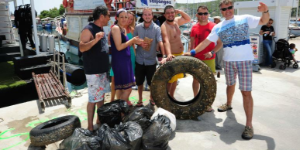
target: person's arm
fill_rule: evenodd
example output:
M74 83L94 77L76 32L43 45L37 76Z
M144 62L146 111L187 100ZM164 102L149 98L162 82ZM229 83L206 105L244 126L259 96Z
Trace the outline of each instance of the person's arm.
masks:
M268 23L270 17L268 8L264 3L260 2L259 3L260 5L258 7L258 12L262 12L262 15L259 22L259 25L263 25L267 23Z
M262 33L260 32L261 35L266 34L270 34L270 31L264 31L266 32L262 31Z
M206 59L207 58L211 58L213 55L214 54L218 52L223 46L223 44L221 40L219 39L218 38L217 44L212 51L209 52L205 54Z
M112 34L115 45L117 50L120 51L133 44L134 44L135 40L135 37L134 37L130 40L126 41L128 42L122 43L121 32L119 26L114 26L112 29Z
M134 52L135 56L136 54L136 49L134 44L132 45ZM134 35L134 28L132 28L131 31L132 35Z
M206 47L212 42L207 39L206 39L203 41L198 45L197 46L197 47L189 52L184 53L183 55L188 56L194 56L195 54L200 52L206 48Z
M162 39L164 47L164 51L163 49L161 49L163 54L165 55L169 55L171 54L170 45L167 33L165 24L164 23L161 27L161 31Z
M110 38L111 34L111 30L108 35L108 45L111 45Z
M263 35L264 33L264 26L262 26L259 32L260 35Z
M213 49L214 53L217 53L222 47L223 49L223 44L221 40L220 41L220 37L217 42L217 44L215 48Z
M162 41L158 42L158 44L162 52L165 52L164 47L164 45ZM168 60L168 58L163 57L161 61L159 62L162 64L166 63ZM172 60L172 59L171 58L171 60Z
M190 41L191 45L189 48L189 52L190 51L194 48L195 44L195 42L194 44L195 38L194 37L190 37Z
M271 36L273 36L274 38L275 34L276 36L275 31L273 26L271 26L273 30L272 32L273 32Z
M104 32L100 32L96 33L96 37L94 38L90 31L87 29L86 29L82 31L80 38L79 48L80 52L84 52L90 50L99 40L105 36Z
M191 19L189 15L186 13L180 10L176 9L175 10L175 15L178 14L182 15L180 16L182 17L176 17L175 20L178 24L180 26L186 23L190 22Z

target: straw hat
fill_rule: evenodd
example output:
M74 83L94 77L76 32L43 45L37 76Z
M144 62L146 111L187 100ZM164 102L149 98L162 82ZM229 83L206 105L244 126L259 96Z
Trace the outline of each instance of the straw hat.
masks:
M216 16L214 17L213 18L213 19L217 19L221 20L221 17L220 16Z

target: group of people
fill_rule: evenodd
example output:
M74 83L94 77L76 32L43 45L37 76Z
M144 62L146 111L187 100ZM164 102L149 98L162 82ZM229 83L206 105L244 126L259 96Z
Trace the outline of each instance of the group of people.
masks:
M138 86L139 101L136 106L143 106L142 97L143 87L143 83L146 77L148 86L151 86L151 80L156 70L157 61L156 56L156 47L158 45L163 54L163 58L160 63L165 63L180 55L191 55L201 60L210 67L210 69L215 73L215 54L223 47L224 52L223 63L227 87L227 103L218 108L219 113L232 109L231 105L236 83L236 74L239 78L239 88L243 96L244 107L246 115L246 126L241 138L252 139L253 135L252 117L253 111L253 99L251 94L252 88L252 63L253 57L248 32L248 28L254 28L258 25L266 24L269 19L268 7L263 3L259 2L258 11L263 13L261 17L257 17L249 15L234 16L234 5L232 0L221 0L219 7L221 12L225 20L217 24L213 23L208 20L209 12L207 6L199 6L196 15L199 21L192 27L191 36L191 50L183 54L183 45L180 38L181 31L178 27L190 21L190 17L185 12L176 9L172 6L166 6L164 10L164 16L166 20L160 27L153 22L153 13L151 8L144 8L142 14L143 22L135 26L130 26L130 15L126 10L122 9L118 10L116 14L116 22L111 30L109 39L112 51L112 71L114 75L114 85L116 92L117 98L125 100L131 105L128 99L134 85ZM107 25L110 18L110 13L106 6L98 6L93 13L94 22L87 25L83 30L81 34L79 47L81 52L83 52L83 61L88 85L89 101L87 106L88 118L88 129L93 131L93 120L95 109L95 105L100 108L104 102L104 94L109 91L109 86L107 74L109 70L108 49L108 42L102 27ZM176 74L169 82L167 88L170 96L174 97L174 93L178 79L183 77L183 74ZM194 94L197 94L199 90L199 82L194 78L193 85ZM155 104L150 95L149 101L153 106ZM181 17L174 17L179 13ZM98 117L97 124L100 124Z

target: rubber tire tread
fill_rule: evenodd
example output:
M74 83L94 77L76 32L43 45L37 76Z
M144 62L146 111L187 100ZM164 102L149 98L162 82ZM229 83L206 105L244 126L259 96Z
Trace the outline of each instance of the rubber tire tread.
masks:
M150 91L153 99L158 107L161 107L171 112L175 115L177 119L191 119L196 120L198 116L202 115L209 106L211 106L215 99L216 95L216 91L217 87L213 72L211 70L207 65L200 60L196 58L188 56L178 56L171 61L166 63L158 68L155 73L152 79ZM171 100L167 92L167 83L172 77L179 73L188 73L192 75L196 79L199 81L201 89L197 96L192 99L190 104L184 105L180 105Z
M31 145L34 146L43 146L59 141L68 137L72 135L75 129L81 127L81 125L80 121L78 117L73 115L67 115L69 116L65 116L50 120L39 125L34 128L30 131L30 135Z

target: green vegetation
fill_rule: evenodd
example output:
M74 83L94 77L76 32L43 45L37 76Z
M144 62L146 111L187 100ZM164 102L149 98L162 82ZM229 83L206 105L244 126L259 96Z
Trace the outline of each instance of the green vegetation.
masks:
M26 82L25 81L20 79L19 77L15 75L14 70L14 65L12 61L7 61L9 62L1 62L0 65L1 70L0 73L0 90L8 88L11 88L21 86L26 84Z
M294 17L296 17L297 9L298 8L292 8L291 16ZM300 16L299 12L300 12L298 9L298 19ZM298 7L300 6L300 2L299 0Z
M195 3L191 3L187 4L179 3L176 4L176 8L184 11L190 15L190 16L194 16L196 14L198 6L207 6L209 10L211 17L216 16L222 16L220 11L219 8L219 4L221 0L214 0L216 1L205 2ZM291 14L292 17L295 17L296 15L296 8L293 8ZM235 2L244 1L252 1L250 0L235 0ZM300 12L299 10L298 15L300 18ZM188 0L190 2L194 0ZM299 4L300 6L300 2L299 0ZM295 5L294 7L296 7Z
M47 10L45 10L41 11L39 18L42 19L47 17L54 18L58 16L63 15L63 14L65 11L65 9L62 4L61 4L59 9L58 9L55 7L51 9Z

